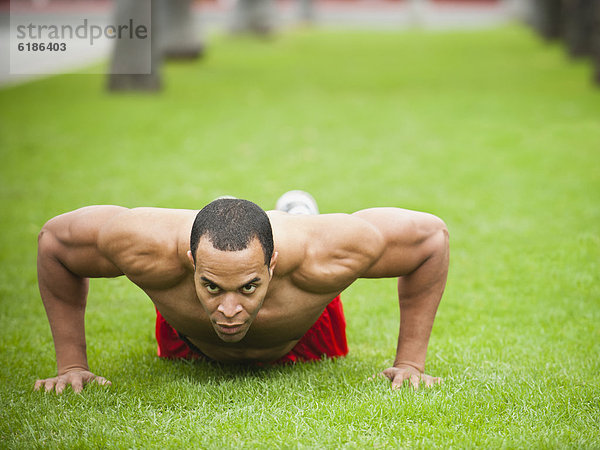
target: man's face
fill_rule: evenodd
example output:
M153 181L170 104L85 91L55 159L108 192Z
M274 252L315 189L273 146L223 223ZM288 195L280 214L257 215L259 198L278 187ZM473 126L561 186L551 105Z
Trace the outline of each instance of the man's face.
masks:
M237 342L244 338L263 303L276 261L277 253L273 255L270 266L265 265L263 249L257 238L253 239L246 249L239 251L222 251L214 248L208 237L202 237L199 242L196 258L194 279L197 295L209 317L217 335L225 342Z

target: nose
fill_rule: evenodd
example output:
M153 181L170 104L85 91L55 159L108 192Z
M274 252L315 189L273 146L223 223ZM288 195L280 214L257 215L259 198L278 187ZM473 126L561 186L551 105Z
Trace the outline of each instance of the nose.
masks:
M223 300L219 305L217 309L220 312L227 318L230 319L234 317L243 310L241 304L237 302L233 296L227 296Z

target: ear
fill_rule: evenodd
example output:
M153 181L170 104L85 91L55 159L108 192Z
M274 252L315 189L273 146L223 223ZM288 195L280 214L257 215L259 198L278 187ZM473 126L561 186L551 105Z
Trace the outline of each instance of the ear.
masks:
M269 267L270 277L272 278L276 264L277 264L278 252L274 251L272 256L271 259Z
M187 256L192 267L194 271L195 269L195 265L191 250L188 250L187 252Z

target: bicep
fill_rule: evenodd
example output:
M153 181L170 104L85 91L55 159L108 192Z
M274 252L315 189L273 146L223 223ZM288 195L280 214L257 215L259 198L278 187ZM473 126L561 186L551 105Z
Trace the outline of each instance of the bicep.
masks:
M374 278L397 277L407 275L413 272L435 252L439 241L436 237L439 233L447 233L445 223L436 216L426 213L396 208L374 208L356 212L354 215L368 222L378 230L382 237L384 244L384 249L380 256L361 277L368 278Z
M122 271L111 261L110 256L101 251L99 242L102 231L112 219L127 209L115 206L91 206L60 215L48 221L41 230L38 240L38 253L41 263L48 258L59 262L72 273L82 278L113 277L123 275Z

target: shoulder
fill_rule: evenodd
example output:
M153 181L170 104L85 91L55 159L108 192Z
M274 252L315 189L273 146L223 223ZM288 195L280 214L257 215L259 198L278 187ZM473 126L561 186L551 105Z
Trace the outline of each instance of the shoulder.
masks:
M283 249L280 245L280 258L295 261L288 268L292 267L291 278L302 289L319 293L339 292L358 278L376 261L383 250L383 239L376 227L359 217L346 214L324 214L313 216L292 216L286 215L274 218L274 236L284 236L275 240L285 244Z
M106 222L100 231L99 236L99 242L103 248L113 250L119 250L124 243L128 243L132 245L141 244L149 248L169 240L173 236L166 232L168 229L169 210L165 210L158 208L143 208L128 209L123 211Z
M338 213L314 216L314 221L309 228L307 254L317 258L324 257L353 263L357 271L363 266L373 261L383 250L384 240L379 230L367 221L354 215Z
M181 254L184 246L189 244L181 240L189 240L189 233L195 212L186 210L175 210L156 208L135 208L124 211L107 222L100 232L98 239L98 246L101 252L123 271L123 273L140 286L153 288L170 287L186 275L185 256Z
M99 250L99 235L108 222L123 212L126 208L109 205L95 205L80 208L57 216L49 220L42 228L38 237L38 254L50 255L58 260L72 272L82 277L112 277L122 275L121 271L107 258Z
M382 208L374 208L357 211L353 215L367 222L377 229L384 240L386 245L400 241L407 244L412 243L418 243L428 239L431 235L441 231L447 231L446 224L438 217L432 214L423 212L391 207L384 207Z
M84 207L58 215L46 222L42 229L42 233L50 232L62 243L75 245L84 244L95 244L98 238L100 231L115 217L128 210L123 207L111 205L95 205Z
M448 231L445 222L433 214L396 208L374 208L356 212L354 215L368 222L378 230L383 240L384 251L373 266L363 276L371 278L394 277L406 275L415 270L434 253L440 251L447 251L448 243Z

